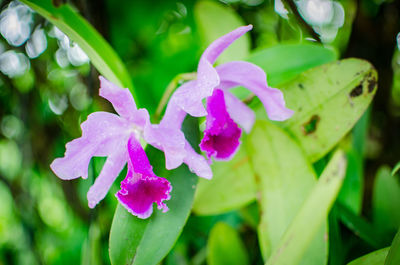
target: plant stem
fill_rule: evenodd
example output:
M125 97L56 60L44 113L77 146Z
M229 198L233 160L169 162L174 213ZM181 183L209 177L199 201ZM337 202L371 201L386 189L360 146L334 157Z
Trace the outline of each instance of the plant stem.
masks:
M154 115L155 119L158 120L169 99L171 95L179 85L182 81L187 81L196 79L197 73L193 72L189 73L185 73L179 74L174 78L172 80L168 85L157 107L156 111Z
M320 36L316 33L313 29L304 19L299 12L295 3L293 0L282 0L286 8L289 7L289 8L300 25L304 27L309 33L317 42L321 42Z

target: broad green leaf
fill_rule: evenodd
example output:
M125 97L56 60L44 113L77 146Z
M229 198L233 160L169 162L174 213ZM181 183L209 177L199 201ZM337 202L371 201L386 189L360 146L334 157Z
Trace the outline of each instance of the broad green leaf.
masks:
M194 10L195 20L203 43L204 49L215 40L241 26L245 25L244 21L236 13L236 12L226 5L215 1L198 1L195 6ZM221 54L217 60L218 63L223 63L234 60L238 60L246 58L248 56L250 48L250 35L247 33L236 41Z
M357 59L347 59L316 67L300 74L296 79L280 87L284 94L288 107L295 111L294 115L289 119L281 124L293 136L297 139L309 159L314 162L321 158L331 150L345 134L349 132L354 125L364 112L370 103L376 91L377 81L377 73L371 64L366 61Z
M346 158L342 150L337 150L334 154L315 186L312 190L289 226L266 264L271 265L294 265L298 264L310 244L322 225L326 221L330 209L337 196L343 181L346 169Z
M272 253L277 250L278 246L283 235L316 183L316 176L310 164L307 160L303 152L296 142L289 137L282 129L270 123L260 121L255 125L247 143L248 149L248 153L252 154L250 159L257 177L258 187L260 194L261 221L258 228L258 232L260 245L264 259L268 260ZM318 234L312 236L315 238L311 246L305 248L310 248L304 258L301 264L325 264L327 256L326 227L323 226Z
M232 160L225 162L217 162L212 165L213 175L212 180L199 179L198 188L197 188L193 210L196 214L205 215L210 215L219 214L242 207L248 204L255 199L256 187L254 180L254 173L248 162L249 158L245 149L242 145L239 150Z
M400 227L393 241L388 254L385 261L385 265L396 265L400 264Z
M281 44L273 47L253 52L247 60L259 66L266 72L269 86L277 86L292 79L304 71L323 64L331 62L337 59L337 53L334 51L315 44Z
M378 170L373 190L372 206L373 210L373 219L376 226L382 230L386 230L387 232L396 231L400 225L400 183L398 177L391 175L391 171L389 167L383 166Z
M222 222L218 222L213 228L210 233L207 246L207 264L212 265L223 265L227 264L232 265L238 265L249 264L246 249L243 243L240 238L240 235L236 231L236 230L227 224Z
M99 72L112 82L122 87L130 89L134 96L131 79L123 63L116 53L112 48L96 30L74 9L68 4L63 4L57 7L53 5L51 0L21 0L21 2L27 5L44 17L66 34L71 39L79 45L88 56L93 64Z
M197 176L191 173L185 166L181 167L173 171L168 179L171 183L173 187L171 194L171 200L167 202L169 209L165 214L156 209L150 218L145 220L140 219L130 214L124 207L119 204L115 213L110 234L110 257L112 265L139 264L156 264L162 260L168 253L174 244L182 230L185 223L189 215L193 200L197 180Z
M384 265L385 260L387 255L389 251L389 247L388 247L370 253L348 263L347 265Z

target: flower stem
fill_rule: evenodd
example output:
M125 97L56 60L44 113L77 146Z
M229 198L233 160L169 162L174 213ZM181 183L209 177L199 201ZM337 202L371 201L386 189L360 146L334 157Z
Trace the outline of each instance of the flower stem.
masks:
M196 79L197 74L196 72L192 72L190 73L185 73L179 74L173 78L171 82L168 85L157 107L156 111L154 115L155 119L158 120L161 115L162 112L167 104L169 99L171 95L175 90L182 82L183 81L187 81Z
M314 30L304 19L299 12L295 3L293 0L283 0L283 3L286 8L289 7L289 8L292 12L295 18L298 22L317 42L321 43L321 41L320 37Z

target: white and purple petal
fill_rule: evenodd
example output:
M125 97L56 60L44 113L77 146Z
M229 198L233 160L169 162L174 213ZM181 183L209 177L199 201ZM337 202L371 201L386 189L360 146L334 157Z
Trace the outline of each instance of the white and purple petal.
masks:
M240 144L239 139L241 135L241 130L229 115L226 109L226 106L224 98L224 92L219 89L215 89L212 96L207 99L207 108L208 114L206 120L206 128L204 132L204 136L200 144L200 147L202 151L206 152L208 158L213 157L219 160L229 160L238 148Z
M175 93L176 95L175 99L177 104L186 112L191 115L196 117L205 116L206 112L202 103L203 99L212 95L213 89L219 85L220 81L219 75L213 66L218 56L236 40L253 28L251 24L247 26L243 26L236 29L219 38L209 45L202 55L199 62L197 70L197 79L186 83L179 88Z
M66 180L74 179L80 177L87 178L88 174L88 166L92 157L95 156L106 156L114 152L115 152L115 142L126 142L129 136L129 125L117 115L105 112L96 112L89 115L86 121L81 124L82 132L82 136L66 144L66 151L64 157L55 159L50 166L54 173L60 178Z
M106 79L102 76L99 76L100 84L100 88L99 95L104 98L111 102L115 110L120 116L125 118L130 119L137 108L132 95L127 88L123 89L111 82Z
M224 96L227 110L231 118L243 128L246 132L246 133L250 133L250 132L255 121L255 115L253 110L240 100L234 95L228 91L224 91Z
M183 159L186 155L185 148L185 137L183 133L180 129L174 128L165 127L162 125L154 125L148 124L144 130L144 137L145 141L155 147L164 152L166 161L166 168L170 170L176 168L182 164Z
M212 172L211 168L209 164L204 157L196 152L192 147L189 142L186 141L185 147L186 155L183 161L189 168L190 171L194 173L198 176L207 179L211 179L212 177Z
M180 130L183 122L187 114L177 103L176 101L178 97L174 94L168 103L166 110L162 119L160 123L160 126L166 128L173 128L179 130Z
M165 200L169 200L172 187L167 179L156 176L153 172L152 168L144 151L139 142L135 138L133 134L129 139L127 147L129 155L128 164L128 172L126 178L121 183L121 189L117 192L116 196L121 204L132 214L142 219L147 218L152 214L153 208L153 203L157 203L158 209L163 209L163 212L168 211L168 208L164 202Z
M265 73L261 68L251 63L242 61L233 61L235 62L230 62L217 67L216 69L220 77L221 83L220 87L244 86L254 93L262 102L270 119L273 120L282 121L289 118L293 115L293 111L287 108L285 105L283 94L280 90L268 86Z
M56 158L50 165L50 167L55 174L61 179L65 180L69 180L81 177L86 179L88 176L88 167L91 159L94 153L97 149L97 145L93 145L86 139L81 137L71 141L66 144L66 151L63 158Z
M207 113L203 105L202 100L203 99L209 96L209 91L211 88L211 93L213 88L219 84L219 81L214 84L214 83L207 86L208 88L204 89L206 86L202 85L198 80L193 80L183 84L183 85L179 87L171 97L170 101L171 105L176 105L185 112L192 116L197 117L205 116ZM168 107L166 113L167 117L171 117L168 114Z
M212 172L210 167L205 158L194 150L186 139L181 130L182 124L187 114L187 113L178 106L172 97L168 104L167 108L162 120L158 126L159 133L153 132L156 126L152 126L150 131L147 126L144 135L147 142L162 150L166 148L159 148L155 143L157 138L159 143L165 141L170 142L171 150L173 147L174 152L164 152L166 159L167 169L177 168L182 162L188 166L191 172L193 172L200 177L208 179L212 179ZM176 136L179 139L178 144L173 143L172 139L167 138L175 138ZM173 161L174 164L168 162L168 160ZM181 149L183 144L183 150Z
M204 62L208 62L212 66L221 53L227 48L235 41L247 32L251 30L253 27L252 25L248 25L246 26L242 26L224 35L213 42L209 45L203 53L201 59L200 58L200 63ZM198 69L198 72L200 72L200 69Z
M96 179L94 183L90 188L87 194L88 204L90 208L94 208L106 195L114 182L124 167L127 161L127 157L126 144L121 146L115 146L115 152L107 157L107 158L99 175Z

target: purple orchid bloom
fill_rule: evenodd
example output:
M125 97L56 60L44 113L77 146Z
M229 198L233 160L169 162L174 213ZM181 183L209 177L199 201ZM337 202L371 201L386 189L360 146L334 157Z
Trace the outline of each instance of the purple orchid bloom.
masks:
M285 107L285 101L282 93L279 89L268 87L266 75L261 68L251 63L243 61L234 61L215 67L213 65L220 54L237 39L248 31L252 29L252 25L240 27L216 40L205 50L200 59L197 71L197 79L188 82L179 87L172 96L160 125L174 127L179 130L186 114L197 117L206 116L206 128L199 148L207 154L209 159L213 157L218 160L229 160L237 150L240 144L241 129L238 124L249 134L255 120L254 112L246 105L232 94L229 89L239 86L246 87L260 99L265 108L269 118L273 120L282 121L291 117L293 111ZM203 99L206 99L207 110L203 107ZM207 171L205 167L202 163L203 171Z
M134 215L144 219L151 215L154 201L161 210L168 211L168 207L162 202L170 199L171 186L168 180L155 175L144 151L139 141L142 136L146 140L146 134L152 134L152 128L147 110L137 108L133 98L128 89L122 89L100 76L100 96L111 102L118 115L106 112L96 112L89 115L86 121L81 124L82 136L68 143L64 157L55 159L50 166L54 173L63 180L68 180L80 177L88 178L88 165L93 156L107 156L106 161L99 175L87 193L89 207L94 208L105 196L113 183L128 161L128 174L121 184L121 190L115 195L123 206ZM170 156L180 149L179 142L183 136L182 132L174 131L178 136L171 135L165 139L156 146ZM167 160L166 163L174 165L174 161Z
M133 137L131 137L128 142L128 149L129 155L127 176L121 183L121 190L117 192L116 196L122 205L124 205L126 209L134 215L136 215L141 218L146 218L150 216L152 212L152 203L156 202L158 206L158 209L163 209L163 212L168 211L168 207L162 202L165 200L169 200L170 196L169 194L172 188L170 184L166 179L158 177L155 175L144 151L139 142ZM139 201L138 198L142 198Z

